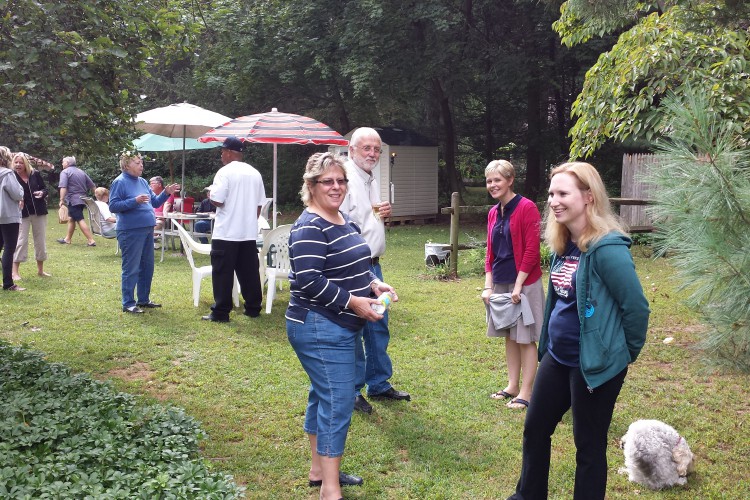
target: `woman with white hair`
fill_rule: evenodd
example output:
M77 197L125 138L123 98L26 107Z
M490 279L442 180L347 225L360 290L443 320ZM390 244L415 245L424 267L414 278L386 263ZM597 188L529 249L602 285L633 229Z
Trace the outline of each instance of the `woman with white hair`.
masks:
M154 268L154 255L153 232L156 221L154 208L162 205L171 194L179 190L180 186L176 184L169 185L158 195L152 191L146 180L141 177L143 170L143 162L137 151L123 151L120 157L120 167L122 172L111 184L109 208L111 212L117 214L116 233L122 256L122 264L121 287L123 312L134 314L143 314L143 310L162 307L150 299L150 294ZM139 301L134 300L136 288Z
M23 201L23 190L11 168L12 156L8 147L0 146L0 250L2 254L3 289L10 291L23 291L24 289L15 284L12 277L13 257L17 243L21 220L21 209Z
M13 156L13 167L18 181L24 192L22 215L19 236L13 260L13 278L16 282L21 279L20 272L20 264L27 261L28 255L29 229L31 229L34 245L34 250L37 266L37 274L42 277L52 276L44 270L44 263L47 259L46 240L47 218L48 211L46 199L48 194L48 190L40 172L32 167L28 155L19 152Z

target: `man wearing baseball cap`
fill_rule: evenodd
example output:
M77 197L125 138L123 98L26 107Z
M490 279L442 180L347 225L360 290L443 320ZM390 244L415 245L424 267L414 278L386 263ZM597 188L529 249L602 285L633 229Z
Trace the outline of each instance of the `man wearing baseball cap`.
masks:
M235 137L229 137L222 143L221 160L224 165L215 176L209 196L211 203L217 207L212 236L211 248L212 279L214 299L210 314L202 317L203 321L228 322L232 306L232 292L235 274L236 274L244 301L244 314L251 317L257 317L261 311L262 291L260 282L258 253L256 242L258 231L258 219L265 196L263 180L259 172L249 164L243 162L244 143Z

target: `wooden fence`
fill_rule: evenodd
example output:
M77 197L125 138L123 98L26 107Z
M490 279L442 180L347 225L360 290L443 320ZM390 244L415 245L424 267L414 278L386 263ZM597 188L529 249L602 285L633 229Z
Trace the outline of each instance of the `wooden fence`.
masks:
M646 211L646 206L652 202L649 196L649 186L644 180L645 174L657 163L655 155L647 154L624 154L623 159L621 189L621 198L609 198L612 203L620 206L620 215L629 228L631 233L653 232L653 225ZM460 229L460 213L486 214L493 205L477 206L459 206L459 193L452 193L450 207L442 208L441 214L451 214L450 231L450 242L443 246L443 250L450 250L450 271L452 276L457 276L458 258L458 251L475 247L468 245L459 245L458 240Z
M650 186L645 182L644 177L657 162L654 154L624 154L622 164L621 191L621 198L613 198L612 202L620 205L620 215L623 220L630 228L631 232L647 232L652 230L652 222L646 211L646 207L650 202Z

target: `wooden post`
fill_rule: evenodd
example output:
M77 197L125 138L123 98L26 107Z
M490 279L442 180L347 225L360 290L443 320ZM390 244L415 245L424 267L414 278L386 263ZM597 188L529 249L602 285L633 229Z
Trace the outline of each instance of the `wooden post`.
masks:
M458 248L459 230L460 226L459 222L460 212L460 197L458 192L453 192L451 196L451 211L452 209L450 228L450 242L451 248L450 263L452 276L457 276L458 256Z

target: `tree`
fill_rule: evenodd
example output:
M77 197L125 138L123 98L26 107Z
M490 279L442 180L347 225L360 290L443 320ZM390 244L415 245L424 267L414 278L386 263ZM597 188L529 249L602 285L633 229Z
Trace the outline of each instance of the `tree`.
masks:
M3 118L3 125L0 129L0 143L41 156L73 152L77 154L110 154L129 139L132 130L131 119L139 99L137 90L140 78L148 71L150 57L158 51L165 53L182 50L188 30L168 1L148 0L137 2L102 2L95 0L81 0L74 2L11 0L0 6L0 114Z
M588 157L608 140L641 142L648 145L670 132L661 100L670 92L677 96L683 96L688 85L701 90L708 96L710 104L735 128L735 133L750 137L750 81L745 76L750 70L750 46L746 32L750 16L750 7L737 0L685 0L663 1L609 0L597 2L570 0L562 5L560 19L553 25L564 43L571 46L585 42L595 36L620 31L618 42L587 72L584 86L573 106L573 113L577 120L570 132L572 137L570 157Z
M653 212L656 222L655 245L662 254L669 252L675 256L672 261L685 288L690 291L689 304L701 313L711 327L702 343L715 362L750 372L750 239L750 155L745 141L736 134L736 126L712 108L711 99L703 91L687 87L684 95L669 94L663 105L672 137L658 143L659 165L651 174L650 181L657 189L652 190L656 201Z

